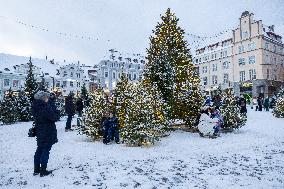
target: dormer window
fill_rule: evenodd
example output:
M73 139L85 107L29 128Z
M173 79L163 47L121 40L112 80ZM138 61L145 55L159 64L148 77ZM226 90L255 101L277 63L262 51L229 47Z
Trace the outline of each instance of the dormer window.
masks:
M3 69L6 71L10 71L11 70L7 68Z
M67 71L64 71L63 73L63 77L66 77L67 75Z

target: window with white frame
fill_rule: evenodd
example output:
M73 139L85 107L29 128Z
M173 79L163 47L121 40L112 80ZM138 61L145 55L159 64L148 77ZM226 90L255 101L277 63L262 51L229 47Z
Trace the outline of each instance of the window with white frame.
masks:
M230 62L226 61L224 62L223 63L223 69L228 69L229 67L229 63Z
M223 77L223 82L224 84L228 84L229 80L229 76L226 72Z
M131 74L127 74L128 79L131 80Z
M80 78L80 73L76 73L77 78Z
M204 72L202 73L207 73L207 66L203 66L202 71Z
M66 87L67 85L67 81L63 81L63 87Z
M239 65L245 65L245 59L243 58L239 58Z
M74 84L71 80L70 82L70 87L73 87L74 85Z
M269 49L269 43L267 42L265 42L264 48L267 49Z
M70 75L70 77L73 77L73 72L71 72Z
M133 80L136 80L137 76L135 72L133 75Z
M254 69L250 69L249 72L249 76L250 80L252 80L256 79L256 70Z
M244 47L245 46L241 45L239 47L239 53L243 53L244 51Z
M254 50L255 50L255 43L253 42L254 43L249 43L248 45L248 49L249 51Z
M239 72L240 74L240 81L245 81L245 71L241 71Z
M78 88L81 87L81 83L79 82L77 82L77 86Z
M60 81L57 81L56 83L56 87L60 87Z
M212 78L212 84L215 85L216 85L218 81L217 80L217 75L213 75Z
M67 71L64 71L63 73L63 77L66 77L67 75Z
M268 80L270 76L269 69L267 69L267 78Z
M244 39L248 38L248 32L246 31L245 30L242 34L242 38Z
M4 79L4 87L9 87L10 85L10 79Z
M274 58L274 64L276 65L277 64L277 60L275 56Z
M13 80L13 88L18 88L19 86L19 80Z
M105 72L105 78L109 77L108 76L108 72Z
M207 77L203 77L203 85L207 86L206 85L208 84L208 80Z
M217 71L217 64L213 64L212 71Z
M116 75L114 71L113 73L113 79L117 78L116 77Z
M255 64L255 56L253 55L254 56L249 56L249 64Z

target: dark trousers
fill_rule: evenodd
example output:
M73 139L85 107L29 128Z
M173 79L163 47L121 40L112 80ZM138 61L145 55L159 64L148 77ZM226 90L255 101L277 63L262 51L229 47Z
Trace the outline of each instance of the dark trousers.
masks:
M262 105L259 105L258 107L258 111L262 111Z
M119 142L119 133L117 128L107 127L105 127L103 131L103 142L106 143L107 143L114 139L116 141L114 142Z
M108 143L109 141L114 139L116 141L114 142L119 142L119 135L118 128L116 128L110 127L108 130L108 136L107 137Z
M47 165L49 158L50 151L52 146L42 147L38 146L35 153L34 158L34 165L38 166L41 165L43 167L47 167Z
M72 115L68 115L65 129L71 129Z

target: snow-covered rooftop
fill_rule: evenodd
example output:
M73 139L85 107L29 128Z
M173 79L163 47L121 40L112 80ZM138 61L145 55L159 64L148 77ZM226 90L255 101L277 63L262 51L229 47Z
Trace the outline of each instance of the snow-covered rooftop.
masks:
M29 61L29 57L20 56L1 53L0 54L0 71L10 73L15 72L15 68L18 66L24 65L28 63ZM35 58L31 58L32 62L35 67L39 68L41 73L47 73L51 76L56 76L58 68L59 70L60 65L57 63L53 63L53 61L42 59Z

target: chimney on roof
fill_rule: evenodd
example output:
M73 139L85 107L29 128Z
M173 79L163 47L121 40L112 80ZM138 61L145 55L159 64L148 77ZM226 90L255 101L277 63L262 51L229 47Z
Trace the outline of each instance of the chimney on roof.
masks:
M64 60L64 64L66 62L65 58Z
M46 55L46 59L47 61L47 57Z

